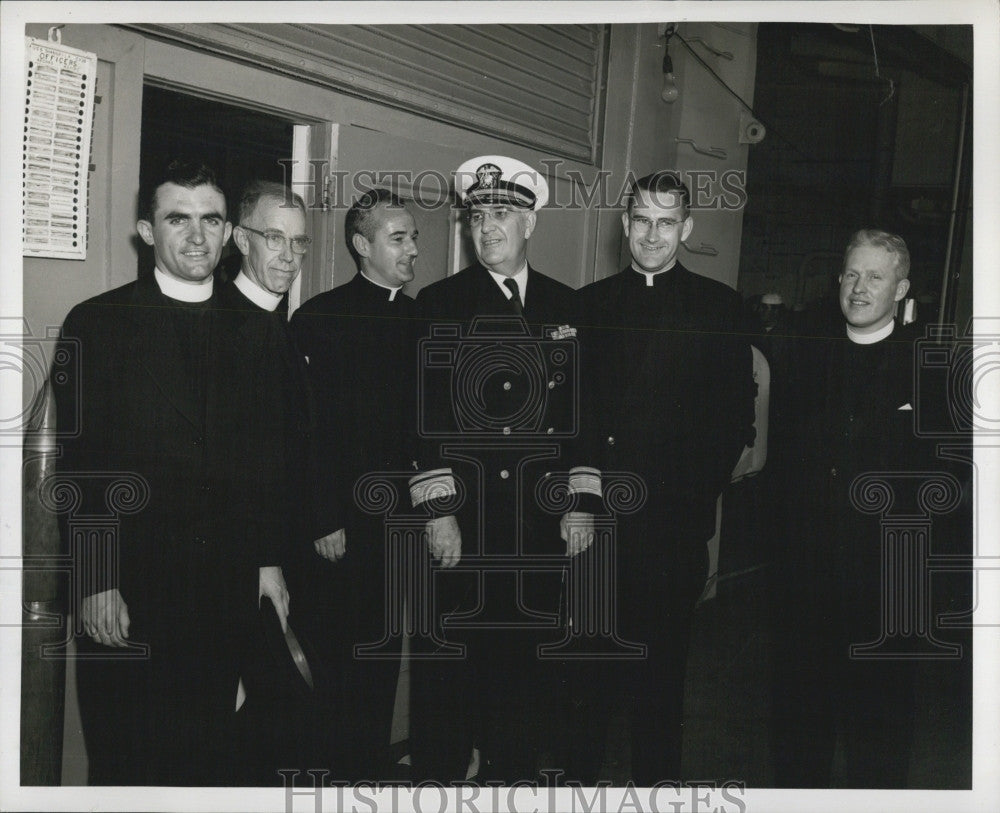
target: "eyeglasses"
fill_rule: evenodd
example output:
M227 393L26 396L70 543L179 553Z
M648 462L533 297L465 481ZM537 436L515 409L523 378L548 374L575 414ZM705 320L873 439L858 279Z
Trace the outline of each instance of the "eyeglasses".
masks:
M654 222L649 219L639 216L634 216L629 219L633 229L640 234L646 234L651 228ZM665 235L669 234L670 230L683 222L672 218L661 218L656 221L656 229L660 235Z
M474 226L481 226L488 219L498 223L503 223L511 213L509 209L502 207L498 207L493 209L477 209L470 212L468 216L470 224Z
M299 255L303 255L307 252L312 240L306 236L301 236L289 238L280 232L274 231L260 231L244 225L238 227L258 235L264 237L268 248L273 251L283 251L288 244L290 244L292 253Z

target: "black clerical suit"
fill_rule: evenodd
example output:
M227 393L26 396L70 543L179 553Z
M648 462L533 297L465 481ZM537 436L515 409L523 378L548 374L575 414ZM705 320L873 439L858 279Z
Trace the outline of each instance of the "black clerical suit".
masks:
M905 787L914 725L914 688L917 660L851 658L850 645L878 641L882 627L881 517L859 511L849 490L860 474L938 471L929 446L914 434L914 330L897 325L889 336L873 344L856 344L844 336L802 343L807 368L821 372L813 382L818 392L803 394L802 402L817 407L804 417L794 447L789 532L776 563L773 597L776 638L773 741L776 787L829 787L838 728L843 738L847 787ZM896 498L901 510L908 496L901 493Z
M620 691L626 694L632 733L632 779L642 786L677 777L679 771L684 675L692 611L707 577L707 541L714 535L717 501L742 450L752 437L753 407L752 359L749 347L736 329L740 305L736 293L725 285L692 273L679 264L650 278L630 268L581 289L581 343L586 436L593 441L591 459L602 469L606 489L615 472L637 473L645 484L645 505L616 517L618 635L647 647L645 658L613 661L608 668L611 684L603 683L592 714L593 734L579 739L583 752L578 779L592 782L602 757L609 698ZM594 548L580 556L598 556Z
M328 713L331 721L327 754L335 777L357 781L384 778L399 665L400 641L399 619L389 616L400 607L401 592L390 586L387 559L385 516L366 510L355 497L355 488L365 475L382 473L395 491L397 504L409 504L406 481L412 472L416 350L413 339L413 300L401 292L378 286L359 272L347 283L310 299L295 314L291 324L300 353L308 359L308 374L318 405L319 422L314 445L312 480L318 520L313 539L346 528L346 556L330 563L308 546L309 591L303 596L315 640L327 640L326 656L340 679ZM356 647L376 646L378 651L356 652Z
M291 340L287 312L287 297L282 297L272 311L247 297L234 280L219 286L212 307L243 323L240 330L245 352L259 356L260 370L255 401L243 408L260 409L272 444L269 457L284 473L271 481L278 483L283 510L278 564L282 565L291 597L288 621L309 662L313 684L321 690L332 678L315 657L314 642L306 629L304 608L299 608L303 585L295 581L303 547L309 542L314 522L309 501L302 497L309 487L308 470L314 410L306 380L305 364ZM280 631L271 603L267 602L246 631L239 669L247 698L237 714L237 755L240 768L239 785L275 785L284 782L278 769L316 767L319 739L326 731L317 725L313 694L291 667L286 642L264 634L267 622ZM254 285L245 276L241 281Z
M464 499L456 514L462 535L462 561L455 570L436 570L434 584L435 607L444 616L443 638L467 647L464 659L420 659L412 663L411 754L415 779L464 780L472 746L481 749L480 781L532 779L546 724L537 715L551 710L551 674L536 657L538 643L557 640L561 577L558 568L544 572L523 568L519 574L510 559L529 561L532 555L564 556L566 544L559 538L559 514L540 505L545 478L568 468L563 448L572 432L576 393L575 346L562 353L547 331L570 323L573 290L529 267L521 314L484 266L476 264L423 289L416 301L424 327L421 394L422 470L451 469ZM506 569L482 559L470 569L475 557L508 556ZM453 626L464 612L471 627Z
M127 605L130 618L129 642L148 645L148 655L108 648L79 636L79 696L93 784L200 785L232 782L232 724L244 637L257 612L259 567L279 563L286 507L283 500L282 438L271 431L270 419L280 407L267 359L254 350L258 330L240 309L218 307L215 299L194 305L167 298L151 275L77 305L64 320L63 337L80 342L80 374L57 388L59 420L67 426L78 415L80 435L67 441L59 475L75 483L80 492L79 506L67 510L71 529L84 514L118 521L111 536L81 544L79 534L71 538L78 598L116 586ZM141 482L133 492L110 497L116 478Z

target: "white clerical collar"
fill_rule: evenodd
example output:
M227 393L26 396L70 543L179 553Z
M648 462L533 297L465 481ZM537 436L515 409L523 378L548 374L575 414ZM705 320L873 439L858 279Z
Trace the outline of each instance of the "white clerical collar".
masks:
M874 332L870 333L861 333L852 328L850 324L846 324L846 330L847 336L854 344L867 345L874 344L883 340L893 333L895 320L890 320L886 325Z
M654 287L654 278L659 275L663 274L672 269L676 264L676 258L673 263L671 263L670 267L653 272L646 271L637 267L633 262L632 269L645 277L646 287Z
M396 296L403 286L389 286L382 283L378 282L367 275L364 272L360 272L363 277L372 284L389 291L388 301L394 301Z
M211 298L213 291L213 277L209 275L203 283L191 283L183 282L167 274L156 267L154 271L154 278L161 292L169 298L184 302L193 303L204 302Z
M504 284L505 280L511 278L515 280L518 286L522 306L526 305L526 292L528 281L528 264L525 259L523 266L516 274L511 277L487 269L489 273L509 301L514 294Z
M262 309L271 312L276 310L281 301L282 296L266 290L261 287L241 270L234 281L235 287L248 299Z

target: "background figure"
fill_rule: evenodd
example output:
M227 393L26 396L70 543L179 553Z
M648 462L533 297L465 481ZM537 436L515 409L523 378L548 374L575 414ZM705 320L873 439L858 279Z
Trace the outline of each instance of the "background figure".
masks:
M459 512L463 557L507 557L506 568L484 561L475 569L436 573L433 588L445 639L466 646L465 659L430 658L412 662L411 750L414 780L463 781L474 745L481 753L477 780L511 782L535 777L545 737L551 733L553 670L537 659L536 646L561 634L555 623L560 601L560 572L518 572L508 563L513 556L528 562L531 554L565 555L558 518L540 509L535 489L547 472L560 470L560 444L552 436L556 423L572 412L575 383L568 374L557 383L552 369L541 363L546 380L538 392L528 370L511 358L533 356L554 340L541 331L569 323L573 290L529 266L526 249L549 191L543 176L522 162L498 155L469 159L456 172L456 187L466 205L477 263L422 290L417 300L426 335L444 325L458 326L448 344L454 363L449 369L423 368L425 401L420 405L426 424L448 439L424 451L425 474L415 478L423 488L447 490L453 476L464 484L466 498ZM523 418L525 409L541 421L538 426ZM470 626L454 627L464 613ZM498 317L488 322L473 322L478 317Z
M733 535L742 532L740 539L748 550L747 566L772 560L786 533L789 478L789 455L794 453L790 440L803 397L803 382L797 372L796 358L799 351L800 340L793 326L792 314L779 293L762 294L756 308L757 324L748 339L764 356L769 369L767 457L764 468L744 484L743 491L754 511L748 522L732 529Z
M586 434L594 440L592 455L604 472L635 472L648 490L644 509L618 517L616 533L618 633L627 641L646 645L646 657L597 664L579 674L584 684L601 687L577 713L580 729L573 772L583 781L593 783L602 761L612 697L624 694L631 728L631 779L639 786L679 777L684 677L692 613L707 578L707 542L715 532L716 501L752 432L754 394L750 348L739 331L739 299L729 287L690 272L677 261L677 252L695 224L689 211L690 193L674 173L662 172L639 179L631 190L622 222L633 262L620 272L582 289L582 343ZM581 553L581 567L599 551Z
M312 639L325 641L323 656L338 683L325 699L327 740L322 752L327 761L315 767L332 767L337 778L358 781L385 778L401 641L389 609L400 606L402 591L390 596L387 580L387 542L384 518L361 510L354 495L355 485L365 474L411 472L416 383L413 302L401 289L414 278L418 234L414 221L402 200L385 188L365 192L346 213L345 236L359 272L346 284L312 298L295 313L292 326L300 352L305 356L321 419L314 439L312 475L320 523L300 565L305 586L303 602ZM354 648L384 643L377 657L359 655ZM397 502L408 504L409 493L399 493Z
M749 341L763 353L768 363L771 374L771 386L769 404L769 439L772 425L776 420L779 425L785 424L785 414L792 394L783 388L791 386L790 378L791 374L794 334L791 315L780 294L774 293L762 294L757 310L759 318L759 328Z
M121 518L115 540L71 540L79 616L92 643L80 637L78 671L80 707L87 743L91 784L186 785L229 784L238 773L233 763L233 722L244 634L255 618L259 596L268 595L284 619L289 604L279 564L284 514L282 468L270 438L270 416L260 411L258 383L271 361L245 344L242 314L214 307L212 272L231 230L224 195L210 169L196 162L174 161L142 191L139 236L154 249L155 273L78 305L65 319L63 336L80 341L80 376L57 390L60 423L79 414L81 434L67 442L60 474L78 484L85 512L106 512L103 485L108 477L138 476L149 499ZM135 648L148 644L148 656Z

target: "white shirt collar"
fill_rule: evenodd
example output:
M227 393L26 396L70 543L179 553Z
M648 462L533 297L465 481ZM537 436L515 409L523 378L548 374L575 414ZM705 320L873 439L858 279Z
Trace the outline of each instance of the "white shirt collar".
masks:
M209 275L203 283L191 283L183 282L167 274L156 267L154 271L154 278L161 292L169 298L184 302L193 303L204 302L211 298L213 291L213 277Z
M878 330L872 333L860 333L847 324L846 329L847 337L856 344L863 345L867 345L874 344L885 339L892 334L895 324L895 320L890 320L887 324Z
M362 271L361 274L366 280L373 284L390 292L388 299L390 302L394 300L396 296L403 286L389 286L382 283L378 282L367 275Z
M281 301L282 296L263 289L241 269L234 282L236 288L253 303L262 309L271 312L276 310Z
M511 277L497 273L489 269L488 271L508 300L512 299L513 293L504 285L504 281L509 278L513 278L517 283L520 295L522 306L526 305L526 292L528 280L528 264L525 259L523 266L516 274Z
M676 258L673 263L671 263L670 267L653 272L646 271L637 267L633 262L632 266L633 270L642 275L646 278L646 287L654 287L654 278L659 275L665 273L673 268L676 264Z

